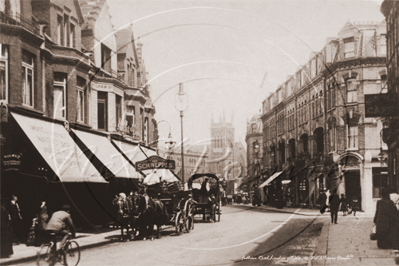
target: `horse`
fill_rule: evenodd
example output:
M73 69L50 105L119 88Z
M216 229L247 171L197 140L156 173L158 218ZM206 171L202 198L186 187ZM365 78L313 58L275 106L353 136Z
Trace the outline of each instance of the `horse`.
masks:
M165 225L168 220L169 216L167 212L166 207L162 201L158 199L148 198L148 204L147 208L140 213L139 218L139 230L143 236L143 240L146 240L148 236L152 240L154 240L154 225L158 226L157 227L157 238L161 238L162 236L160 233L160 226Z
M120 193L119 196L114 199L112 203L118 206L118 215L117 220L120 226L121 230L121 236L120 240L123 241L125 240L124 235L124 230L126 230L127 238L130 239L132 238L132 234L129 229L131 227L133 232L134 230L132 226L134 224L131 219L134 219L133 214L133 209L131 205L131 202L129 201L124 193Z

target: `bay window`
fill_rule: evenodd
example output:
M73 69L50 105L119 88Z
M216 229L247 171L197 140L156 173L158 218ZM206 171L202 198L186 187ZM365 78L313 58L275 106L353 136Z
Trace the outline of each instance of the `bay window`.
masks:
M23 104L30 107L34 107L34 56L29 53L24 51L22 54L22 78L23 100Z
M107 92L98 92L97 105L97 110L98 128L99 130L103 130L107 131L108 127L107 126L107 121L108 117L107 113L108 107L108 97Z
M78 77L77 78L77 121L80 122L84 122L85 120L85 91L86 81L84 78Z
M127 106L126 109L126 117L127 125L129 128L135 125L135 107L133 106Z
M121 103L122 101L122 97L118 95L116 95L115 100L115 108L116 106L115 112L116 124L117 128L120 128L122 126L120 125L122 122L122 107Z
M55 72L54 75L54 80L53 101L53 105L54 109L53 116L56 119L65 119L66 117L66 81L67 75L64 73L59 73Z

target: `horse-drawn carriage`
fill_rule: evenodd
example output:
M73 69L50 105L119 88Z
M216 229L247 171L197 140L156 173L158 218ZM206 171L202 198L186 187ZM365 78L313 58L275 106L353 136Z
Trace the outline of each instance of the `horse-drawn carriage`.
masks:
M176 235L181 235L184 229L188 233L194 229L194 222L191 210L192 210L194 202L193 202L190 191L186 191L181 188L180 182L166 183L168 182L162 182L148 186L147 191L148 195L157 203L163 205L163 210L166 214L167 219L165 219L156 223L158 230L158 237L161 237L159 230L160 226L165 225L169 225L175 227Z
M221 210L221 195L219 182L219 178L215 174L209 173L198 173L200 174L195 174L191 176L188 182L192 190L193 199L197 202L192 210L192 215L203 214L203 220L205 220L205 215L209 214L212 220L220 222ZM201 178L211 180L209 183L209 191L201 188L201 189L192 188L192 185L194 181Z
M140 196L134 197L126 197L125 193L121 193L113 202L114 205L118 205L118 221L121 228L121 240L134 240L138 231L145 241L146 238L154 239L154 224L157 228L157 238L162 238L160 231L161 226L168 225L175 227L176 234L181 235L184 229L188 232L194 229L194 224L191 212L193 201L191 198L191 192L181 189L180 181L176 175L172 172L161 169L149 172L141 185ZM126 230L126 236L123 235Z

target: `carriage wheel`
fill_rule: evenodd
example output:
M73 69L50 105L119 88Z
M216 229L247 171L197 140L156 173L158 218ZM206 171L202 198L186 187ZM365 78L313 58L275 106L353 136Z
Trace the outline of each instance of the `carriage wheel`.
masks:
M184 223L181 213L178 213L176 216L175 222L176 232L177 235L181 235L182 234L183 226L184 228Z

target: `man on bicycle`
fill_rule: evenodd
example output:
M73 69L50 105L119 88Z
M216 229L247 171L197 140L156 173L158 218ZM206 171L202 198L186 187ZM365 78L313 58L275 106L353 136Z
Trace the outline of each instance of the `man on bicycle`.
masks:
M73 224L70 213L70 206L68 205L64 205L61 210L54 213L53 214L46 227L46 232L50 233L53 232L57 234L55 235L62 236L63 236L63 239L62 239L60 248L63 249L67 240L71 235L74 239L76 230Z

